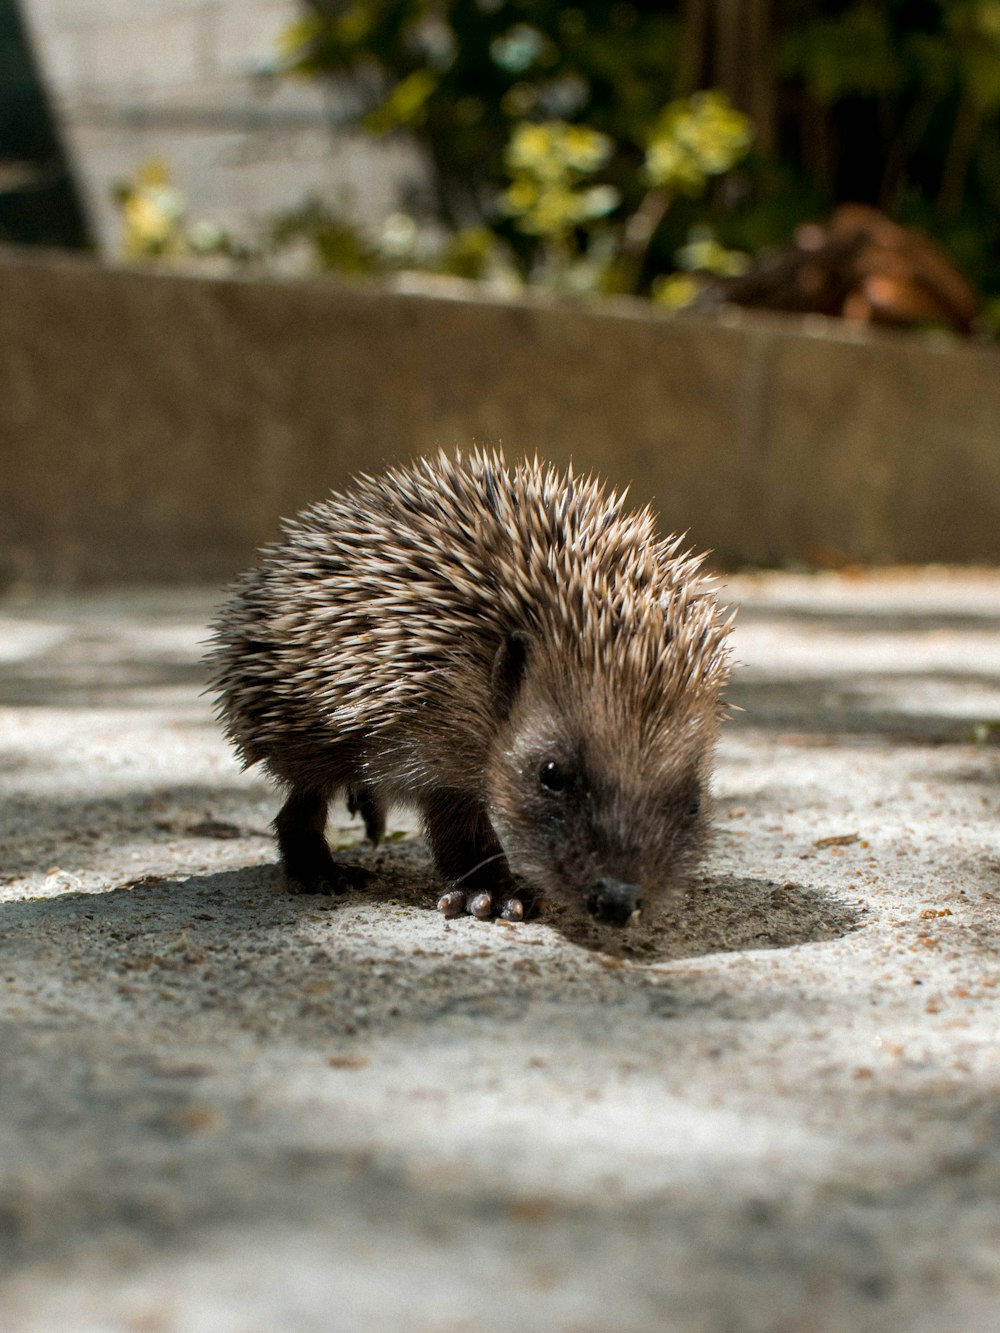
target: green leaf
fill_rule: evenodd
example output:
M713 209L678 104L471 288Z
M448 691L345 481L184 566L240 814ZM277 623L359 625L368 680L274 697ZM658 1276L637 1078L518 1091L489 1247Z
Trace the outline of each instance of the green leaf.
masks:
M788 73L799 74L818 102L829 103L851 95L873 96L893 91L900 86L902 75L900 55L884 7L868 3L858 3L837 18L817 19L791 31L779 46L778 55L779 68Z
M363 124L373 133L379 135L398 128L418 124L423 120L427 101L439 86L439 77L425 67L414 72L396 84L382 104L364 118Z

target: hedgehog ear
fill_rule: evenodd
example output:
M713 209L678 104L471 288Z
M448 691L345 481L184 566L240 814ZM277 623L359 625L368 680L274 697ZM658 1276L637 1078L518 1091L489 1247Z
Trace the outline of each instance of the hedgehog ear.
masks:
M491 675L491 687L493 700L496 711L501 720L506 720L510 713L524 677L529 651L529 640L523 635L515 632L509 634L502 640L494 658Z

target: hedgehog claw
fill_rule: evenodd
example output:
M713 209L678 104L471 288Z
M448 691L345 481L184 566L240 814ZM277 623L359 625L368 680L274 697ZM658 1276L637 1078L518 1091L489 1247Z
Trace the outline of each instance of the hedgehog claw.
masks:
M493 914L494 906L492 896L487 892L479 892L467 903L466 910L478 919L483 920L490 918Z
M462 914L466 909L466 894L460 890L453 890L441 896L436 904L437 910L447 918L455 917Z
M515 895L503 899L498 910L495 896L486 890L472 894L459 889L452 889L439 898L436 905L438 911L448 918L453 918L466 913L480 920L487 920L497 915L506 922L515 923L523 922L537 906L534 900Z

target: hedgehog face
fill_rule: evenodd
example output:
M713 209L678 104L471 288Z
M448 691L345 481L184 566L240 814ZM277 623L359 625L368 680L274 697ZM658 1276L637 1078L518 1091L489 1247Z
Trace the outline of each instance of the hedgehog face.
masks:
M672 889L700 852L704 839L706 774L715 730L714 712L687 709L649 726L649 717L606 681L553 680L542 663L537 671L526 654L518 688L510 702L487 767L487 799L491 819L512 870L542 893L605 924L623 927Z

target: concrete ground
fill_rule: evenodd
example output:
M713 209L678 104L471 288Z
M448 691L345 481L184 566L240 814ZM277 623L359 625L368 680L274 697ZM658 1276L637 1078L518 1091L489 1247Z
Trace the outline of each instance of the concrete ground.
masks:
M741 603L733 700L744 708L726 726L716 778L717 835L710 857L678 910L614 955L563 933L557 918L516 927L440 918L422 845L408 836L388 841L372 888L335 903L281 893L267 831L276 800L261 779L238 772L201 697L198 654L212 597L194 591L7 600L0 606L0 1325L8 1333L249 1333L677 1330L681 1333L1000 1330L1000 729L1000 573L926 572L732 579L727 595ZM345 814L332 821L338 843L360 836Z

